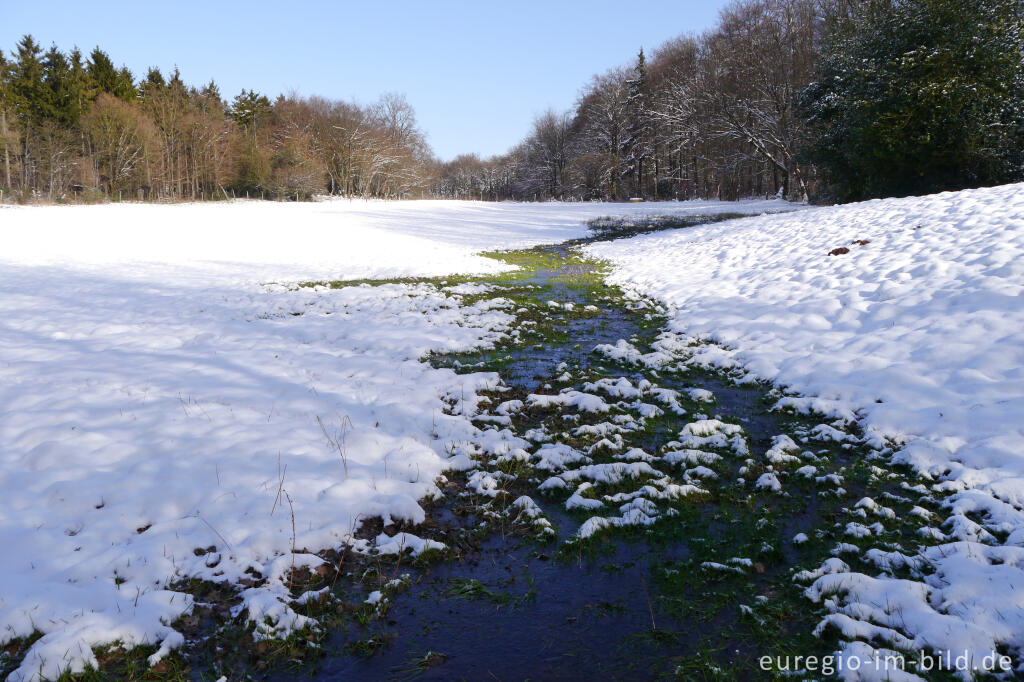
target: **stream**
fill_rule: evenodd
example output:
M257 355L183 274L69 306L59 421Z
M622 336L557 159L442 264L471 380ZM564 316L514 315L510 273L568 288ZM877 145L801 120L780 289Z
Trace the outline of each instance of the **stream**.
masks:
M403 530L444 543L448 550L432 559L331 557L343 569L332 592L337 608L308 613L329 622L313 654L246 671L261 679L433 679L456 680L603 679L771 680L756 664L762 655L832 653L836 635L812 636L822 610L807 599L792 575L842 551L871 546L879 538L850 538L844 528L855 502L866 493L887 496L897 513L882 539L893 545L911 541L918 528L906 513L911 504L866 447L855 423L834 422L822 433L823 416L772 408L784 393L742 374L691 363L694 340L681 344L665 334L668 312L656 302L632 296L605 284L606 265L587 260L577 248L582 241L488 255L521 267L516 273L462 280L461 304L497 298L517 317L512 337L492 349L430 357L431 364L463 372L498 371L504 384L474 421L482 429L509 429L522 439L523 449L474 456L474 470L450 473L443 500L426 503L427 522L418 526L382 528L379 520L363 524L364 537ZM375 604L364 603L374 588L384 596Z

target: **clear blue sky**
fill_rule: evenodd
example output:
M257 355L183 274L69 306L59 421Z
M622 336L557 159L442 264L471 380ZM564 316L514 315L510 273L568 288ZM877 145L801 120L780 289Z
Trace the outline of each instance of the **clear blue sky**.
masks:
M169 2L0 0L0 47L8 54L22 35L30 32L46 49L52 42L65 51L77 44L86 54L98 43L118 65L126 64L139 78L150 65L167 71L178 65L186 82L200 85L214 77L228 100L244 87L273 96L289 91L368 103L387 91L405 92L436 153L445 160L465 151L487 155L504 152L527 133L534 115L549 107L566 110L592 74L631 61L640 45L649 51L671 37L712 27L725 0L646 0L637 4L620 0L464 2L394 0L386 3L297 0L290 2L222 2L218 0Z

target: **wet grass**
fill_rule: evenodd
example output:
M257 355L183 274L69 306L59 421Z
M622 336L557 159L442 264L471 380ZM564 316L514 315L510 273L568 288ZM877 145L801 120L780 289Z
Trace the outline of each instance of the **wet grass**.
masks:
M573 378L567 383L539 370L530 385L549 392L606 378L649 379L664 387L707 387L717 396L713 402L682 400L689 414L704 413L743 424L751 455L738 459L726 450L707 449L723 457L709 467L718 478L695 482L707 491L668 503L672 512L649 526L610 528L585 540L561 542L555 554L566 563L597 564L611 572L623 569L614 559L624 546L643 545L656 551L646 567L649 583L643 585L644 602L622 607L635 612L648 610L652 627L627 636L646 638L661 651L666 663L659 675L684 679L781 679L784 674L759 669L760 656L828 656L839 644L834 632L817 638L811 633L823 613L792 579L796 568L813 568L834 554L833 549L840 542L863 549L880 545L915 547L921 524L906 514L913 504L929 502L901 497L899 483L919 483L911 471L886 465L863 440L855 424L844 427L856 444L817 442L802 435L829 418L770 409L782 394L763 382L751 382L739 374L682 365L653 372L629 363L592 356L585 344L564 360ZM599 324L647 351L666 321L655 302L627 300L623 293L600 284L602 264L573 259L582 271L565 278L580 303L615 308L621 318ZM582 450L594 444L597 438L573 434L572 428L606 422L610 415L571 414L571 422L564 422L565 413L526 409L512 417L517 433L545 426L556 440ZM825 483L792 475L795 465L768 466L762 455L778 434L788 434L810 451L818 476L841 475L843 488L835 492ZM883 496L896 515L881 535L853 539L843 532L858 499L866 495ZM692 417L666 413L645 419L641 429L622 434L626 447L638 446L654 454ZM502 372L514 381L520 361L514 341L490 351L459 357L462 366ZM516 303L539 330L568 323L566 314L537 302L551 290L525 291ZM567 489L543 500L545 511L570 520L570 527L594 514L586 511L554 512L570 495ZM753 481L770 470L785 480L784 492L753 491L737 478ZM599 499L638 488L634 480L593 487L582 496ZM508 486L507 497L536 493L536 478L520 470L516 481ZM519 257L518 263L552 267L551 257ZM514 387L494 400L526 397ZM802 532L809 540L797 546L792 538ZM683 630L655 625L663 619ZM591 453L595 462L615 460ZM594 288L585 270L596 274ZM451 358L434 358L439 366ZM563 260L555 270L564 273ZM857 557L843 557L856 565Z
M449 588L446 596L454 598L489 601L496 604L507 604L511 599L510 595L493 591L488 588L478 580L471 578L451 578L449 581Z
M153 666L149 665L147 658L156 651L156 647L143 646L126 649L113 645L94 650L100 667L89 669L79 674L65 673L58 678L58 682L69 682L73 680L82 680L86 682L104 682L118 680L129 682L169 681L180 682L194 679L186 660L180 653L172 653Z

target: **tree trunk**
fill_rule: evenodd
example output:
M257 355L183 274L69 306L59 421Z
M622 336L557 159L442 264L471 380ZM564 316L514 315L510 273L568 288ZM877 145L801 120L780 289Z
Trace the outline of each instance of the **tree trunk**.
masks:
M0 109L0 136L2 136L4 141L4 175L5 181L4 186L9 188L11 186L10 167L10 163L8 143L7 137L8 133L6 113L6 109Z

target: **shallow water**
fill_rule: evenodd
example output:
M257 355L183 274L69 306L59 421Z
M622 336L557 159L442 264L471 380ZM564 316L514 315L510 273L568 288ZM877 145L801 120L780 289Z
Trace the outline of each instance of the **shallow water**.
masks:
M573 284L571 279L586 275L593 271L593 265L566 264L565 259L571 246L566 244L538 247L538 251L550 254L560 259L557 267L538 267L530 277L517 282L516 287L531 287L527 292L518 292L542 307L549 301L573 304L577 310L571 313L563 309L547 308L551 318L568 338L567 342L544 342L540 347L534 343L509 346L474 354L483 365L500 358L502 364L501 375L504 383L532 391L556 375L555 368L562 363L576 363L586 368L595 360L590 352L595 346L633 337L644 333L635 314L618 305L609 305L603 300L595 299L590 288ZM597 306L600 312L579 317L578 310L588 304ZM451 362L442 356L433 360L436 366L449 366ZM489 284L488 280L481 278L480 283ZM502 295L499 288L493 295Z
M473 557L433 567L406 593L395 597L386 618L395 638L394 645L366 659L353 656L329 657L318 672L317 678L382 679L416 673L427 679L571 679L584 676L645 678L666 670L665 655L653 641L642 637L651 627L643 589L650 549L624 545L598 562L573 563L539 558L537 549L529 544L517 545L495 536ZM510 599L505 603L451 597L451 579L472 578ZM411 663L429 652L436 652L445 656L444 662L419 670ZM342 647L348 638L340 632L326 647ZM658 613L660 627L674 629L677 624Z
M668 661L655 641L645 636L650 631L653 607L644 593L648 563L653 559L684 556L686 547L652 549L644 543L622 543L599 558L573 562L551 557L554 547L515 537L494 534L474 553L459 560L436 565L417 575L411 589L394 597L385 624L395 643L366 659L344 653L346 645L366 634L357 628L335 633L324 646L328 653L314 676L319 679L383 679L415 675L423 679L570 679L586 676L644 678L666 672ZM601 312L581 318L553 308L551 314L568 335L569 342L518 346L479 354L484 363L499 353L503 359L502 378L509 385L532 391L554 375L559 364L567 361L586 368L600 360L588 352L596 345L643 334L636 316L623 308L588 299L588 291L565 281L566 275L578 275L581 265L561 265L555 268L542 267L516 285L537 287L531 294L540 306L550 300L582 306L597 303ZM510 598L507 603L449 597L451 579L473 579ZM578 524L557 505L544 505L546 514L564 534ZM444 656L443 662L419 668L413 664L430 651ZM680 625L655 609L657 627L674 630ZM545 247L564 258L567 245Z
M599 554L566 560L552 557L557 546L495 532L476 551L414 573L412 587L394 596L384 621L367 627L354 626L334 632L324 644L325 655L311 675L317 679L384 679L416 676L425 679L646 679L670 675L679 656L693 653L689 635L713 624L701 618L682 621L668 616L650 590L650 564L682 560L690 553L684 541L654 546L641 539L611 538ZM591 352L595 345L629 339L642 348L656 337L658 326L644 321L644 312L609 303L592 288L574 285L566 275L579 274L564 264L566 245L544 247L564 259L558 267L541 269L515 286L537 287L528 293L539 306L550 300L582 306L594 303L601 312L582 316L551 307L550 315L568 337L536 348L532 343L478 353L481 364L500 359L504 383L524 391L535 391L556 374L559 363L567 362L590 376L652 378L646 373L626 370ZM743 425L752 448L766 449L772 435L778 434L777 418L757 402L763 393L756 388L735 386L720 378L703 375L686 384L712 390L717 400L711 411ZM654 453L690 418L665 419L664 423L629 442ZM504 603L451 596L452 579L473 579L508 598ZM533 494L564 540L580 523L556 504ZM349 653L350 645L377 633L390 642L366 658ZM444 517L454 525L475 523L474 517L459 518L443 509L429 512ZM452 358L439 357L434 364L452 366ZM674 389L672 381L658 377L657 384ZM720 643L730 645L728 635Z

